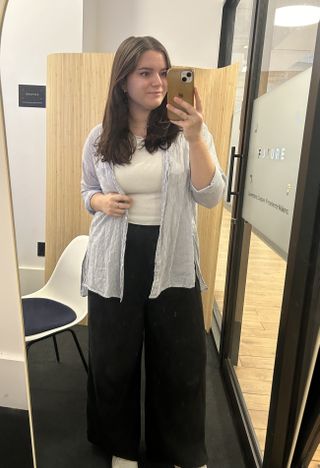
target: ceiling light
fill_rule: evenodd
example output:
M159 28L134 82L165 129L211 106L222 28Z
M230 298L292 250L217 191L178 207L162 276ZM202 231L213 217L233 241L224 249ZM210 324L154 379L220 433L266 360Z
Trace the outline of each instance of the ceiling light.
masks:
M274 23L276 26L291 27L298 27L305 26L317 23L320 19L320 7L316 6L304 5L296 5L294 6L287 6L276 9L275 14L275 19Z

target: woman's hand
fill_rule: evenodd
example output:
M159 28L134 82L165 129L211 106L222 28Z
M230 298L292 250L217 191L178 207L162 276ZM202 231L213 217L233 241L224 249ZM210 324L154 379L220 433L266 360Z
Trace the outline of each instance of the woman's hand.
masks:
M201 129L203 121L201 100L198 92L196 88L194 89L195 99L195 107L194 107L179 97L175 97L174 101L181 106L184 110L177 109L176 107L169 104L167 104L167 109L174 113L181 118L178 120L171 120L172 123L180 126L183 130L185 138L190 143L196 142L201 140Z
M132 203L132 200L129 196L114 192L105 194L99 193L94 194L91 199L90 203L92 208L96 211L100 211L110 216L119 217L123 216L128 208L129 209Z
M195 107L175 96L174 100L185 110L180 110L169 104L167 104L167 108L181 118L176 121L170 121L183 129L184 135L189 144L189 157L192 185L198 190L208 187L214 176L216 169L207 145L201 136L201 130L203 121L201 100L197 90L195 87Z

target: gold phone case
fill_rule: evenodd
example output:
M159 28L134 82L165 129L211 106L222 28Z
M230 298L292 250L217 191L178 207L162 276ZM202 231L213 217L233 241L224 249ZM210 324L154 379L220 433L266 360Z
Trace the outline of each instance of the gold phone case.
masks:
M176 96L180 97L187 102L192 105L194 105L194 69L187 67L173 67L168 70L167 75L167 86L168 84L167 102L179 109L184 110L172 99ZM180 120L180 117L171 111L167 110L169 120Z

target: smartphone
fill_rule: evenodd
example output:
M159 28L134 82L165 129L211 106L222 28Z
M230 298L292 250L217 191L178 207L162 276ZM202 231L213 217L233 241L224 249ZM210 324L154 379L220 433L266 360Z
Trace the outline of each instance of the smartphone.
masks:
M176 96L181 98L193 106L194 104L194 71L192 68L184 67L173 67L168 70L167 75L167 83L168 89L167 98L167 102L179 109L184 110L172 99ZM180 120L179 116L168 110L167 111L169 120Z

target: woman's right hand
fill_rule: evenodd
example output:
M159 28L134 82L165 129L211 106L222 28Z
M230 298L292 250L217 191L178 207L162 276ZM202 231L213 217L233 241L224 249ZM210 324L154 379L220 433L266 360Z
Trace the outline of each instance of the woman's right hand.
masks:
M90 201L91 207L96 211L100 211L110 216L120 217L124 215L127 209L129 209L132 203L132 200L129 196L114 192L105 194L97 193L93 195Z

